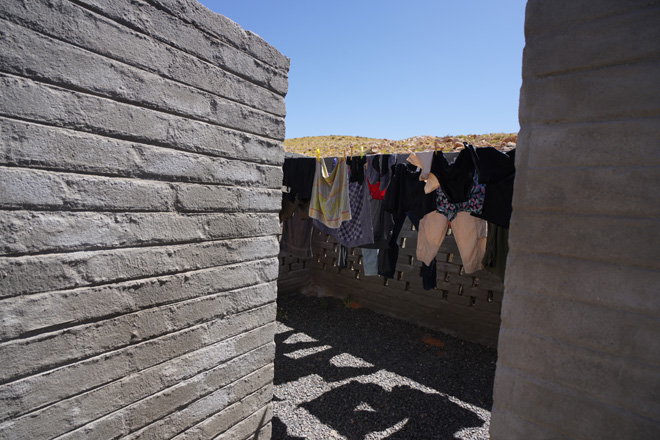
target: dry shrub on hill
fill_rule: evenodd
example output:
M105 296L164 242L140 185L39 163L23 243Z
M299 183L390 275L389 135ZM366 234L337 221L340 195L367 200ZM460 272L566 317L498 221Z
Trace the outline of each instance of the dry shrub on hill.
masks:
M365 154L392 153L406 153L433 150L437 144L437 149L446 152L453 151L463 148L463 142L467 142L477 147L491 146L506 152L516 146L517 133L490 133L492 134L447 136L442 137L432 136L417 136L401 140L378 139L355 136L340 136L336 135L307 137L288 139L284 141L285 151L302 154L315 157L317 148L322 156L337 156L353 154L358 155L363 147Z

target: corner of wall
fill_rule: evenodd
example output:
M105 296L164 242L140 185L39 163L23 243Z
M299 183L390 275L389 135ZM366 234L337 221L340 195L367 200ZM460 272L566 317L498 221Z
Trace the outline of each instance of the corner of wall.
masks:
M67 438L138 436L169 438L182 432L208 437L245 438L259 431L262 439L270 436L278 243L285 111L284 100L288 85L288 59L259 38L192 1L138 0L55 2L1 1L0 84L0 311L0 396L0 432L11 438L51 438L66 434Z

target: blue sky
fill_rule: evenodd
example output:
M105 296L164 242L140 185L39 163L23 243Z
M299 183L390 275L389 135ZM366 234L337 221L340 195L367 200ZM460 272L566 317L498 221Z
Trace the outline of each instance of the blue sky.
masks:
M304 0L200 0L206 7L231 19L245 29L258 34L291 60L286 123L286 138L323 135L353 135L397 140L419 135L452 135L518 131L518 105L524 37L524 16L525 0L396 0L340 0L326 1Z

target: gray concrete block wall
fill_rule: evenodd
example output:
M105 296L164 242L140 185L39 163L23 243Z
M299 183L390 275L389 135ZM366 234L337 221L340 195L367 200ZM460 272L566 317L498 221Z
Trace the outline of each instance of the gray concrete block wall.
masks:
M281 253L279 257L279 273L277 282L278 288L278 293L283 294L296 292L300 292L312 281L312 258L300 258Z
M10 0L0 2L0 438L23 439L193 438L262 439L270 437L276 287L285 108L289 60L257 36L191 0Z
M465 275L459 252L453 235L446 236L436 256L437 284L436 289L424 290L421 275L422 262L416 259L417 232L407 219L400 234L400 249L394 279L386 279L381 276L365 276L360 248L349 249L348 268L337 267L339 245L334 238L315 229L313 233L312 247L314 256L311 260L311 284L297 287L307 294L328 295L344 300L350 300L358 305L388 316L414 323L423 327L447 333L474 342L489 346L496 346L500 325L500 312L504 288L502 280L485 269ZM287 283L279 279L278 284ZM301 273L298 279L304 279Z
M379 276L365 276L362 261L362 249L350 248L348 257L349 265L343 269L338 267L339 245L335 238L315 229L312 235L312 245L313 257L304 259L282 254L279 259L278 293L283 294L298 292L308 295L331 296L344 300L350 300L356 306L367 308L376 312L488 346L496 347L500 326L500 313L504 288L502 280L497 276L485 270L469 274L464 273L460 256L453 234L446 237L436 257L437 271L437 288L429 290L424 290L420 272L422 263L416 259L417 233L407 219L400 235L404 247L400 249L394 280Z
M527 3L520 112L521 131L519 136L509 253L491 425L491 439L660 439L660 251L660 147L660 2L648 1L531 0Z

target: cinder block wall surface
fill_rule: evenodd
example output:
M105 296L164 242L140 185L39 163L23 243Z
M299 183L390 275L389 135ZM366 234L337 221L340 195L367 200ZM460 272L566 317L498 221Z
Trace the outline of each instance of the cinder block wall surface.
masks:
M237 439L270 437L278 242L282 171L285 104L289 60L259 37L190 0L2 0L0 8L0 438L15 439L204 438Z
M526 13L526 39L520 107L521 131L519 135L510 243L491 425L491 439L660 439L660 190L660 1L529 0Z
M312 258L300 258L285 254L280 254L279 261L279 274L277 284L279 294L285 294L303 291L309 284L312 278Z
M416 257L417 232L407 219L400 234L400 250L394 279L386 279L381 276L365 276L360 248L351 249L348 257L349 263L347 268L337 268L339 246L334 238L315 229L313 233L313 257L311 261L311 284L303 290L308 294L329 295L356 303L360 306L431 329L445 332L464 339L490 346L496 346L500 323L500 311L504 287L501 279L484 269L470 274L464 274L460 255L453 235L446 236L436 257L437 277L437 288L424 290L420 274L422 263Z
M350 249L347 268L337 267L339 245L335 238L315 229L312 236L313 258L299 258L287 255L280 255L279 262L278 293L282 294L300 292L308 295L331 296L344 300L348 299L358 305L388 316L404 320L431 329L451 334L460 338L492 347L496 347L500 326L500 313L504 287L501 279L485 270L469 274L463 273L460 255L452 234L446 237L436 257L438 284L436 289L424 290L420 274L421 262L416 259L416 246L417 234L408 220L400 234L404 247L400 251L395 279L386 279L381 276L364 276L361 248Z

